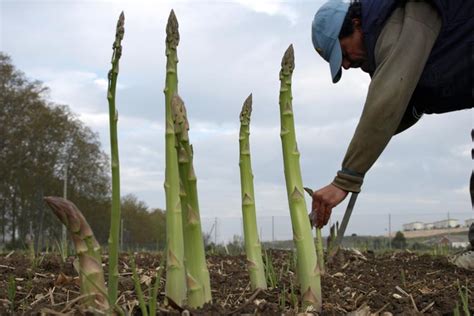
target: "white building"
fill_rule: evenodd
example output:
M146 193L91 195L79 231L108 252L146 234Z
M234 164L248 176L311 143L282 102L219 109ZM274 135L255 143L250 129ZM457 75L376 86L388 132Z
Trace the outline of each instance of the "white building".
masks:
M424 225L424 229L429 230L429 229L433 229L434 227L434 223L425 223Z
M447 219L445 220L437 221L433 223L435 229L452 228L457 227L459 224L457 219Z
M423 230L424 228L424 224L421 222L410 222L412 223L403 224L403 229L404 231L408 231Z
M474 218L469 219L465 220L465 223L467 227L471 227L469 226L474 223Z
M469 245L469 241L468 241L466 236L444 236L437 242L440 244L442 244L450 246L454 248L464 248L468 246Z
M468 240L467 235L462 236L446 235L445 236L435 237L425 241L426 244L431 246L438 245L446 246L454 248L464 248L468 246L469 245L469 241Z

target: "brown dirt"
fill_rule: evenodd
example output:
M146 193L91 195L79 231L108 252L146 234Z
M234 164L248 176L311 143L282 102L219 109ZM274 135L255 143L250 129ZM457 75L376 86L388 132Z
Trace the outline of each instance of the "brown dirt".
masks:
M367 305L373 313L387 311L397 315L414 315L431 305L424 313L428 315L450 315L456 305L461 303L458 282L469 289L469 309L474 312L474 273L460 269L448 263L446 258L415 254L406 252L385 254L376 256L372 253L365 253L363 258L345 251L329 268L322 280L323 302L323 311L321 315L343 315ZM40 256L35 265L24 254L15 252L9 256L4 255L0 256L0 314L38 314L49 310L68 312L78 315L85 313L83 307L73 299L79 296L79 288L77 284L77 274L73 267L73 257L69 257L64 264L58 255L50 254ZM296 280L293 265L293 255L290 251L274 250L269 252L273 262L278 287L256 293L251 291L245 265L245 256L208 255L208 266L210 270L213 304L208 304L202 309L190 313L210 315L233 314L237 315L246 314L275 315L283 313L290 315L296 314L297 302L291 299L299 296L295 288ZM127 255L122 255L120 259L121 266L119 284L120 296L119 305L136 316L141 314L138 308ZM161 254L140 253L135 256L145 295L149 294L147 284L153 281L156 269L160 266ZM165 298L163 291L165 274L161 280L161 289L158 299L162 314L180 314L177 310L164 304ZM16 292L13 310L7 292L10 275L16 278ZM61 272L66 276L62 281L57 279Z

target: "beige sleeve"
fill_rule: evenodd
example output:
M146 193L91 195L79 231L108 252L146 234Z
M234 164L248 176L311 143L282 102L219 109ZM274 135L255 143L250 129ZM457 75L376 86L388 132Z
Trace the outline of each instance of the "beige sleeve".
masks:
M385 25L377 41L375 52L376 69L370 84L364 108L361 117L342 164L342 170L338 172L333 182L334 185L346 191L359 192L362 184L364 175L376 161L383 151L398 127L415 88L421 75L427 60L441 27L441 19L437 11L424 1L408 1L404 8L396 9Z

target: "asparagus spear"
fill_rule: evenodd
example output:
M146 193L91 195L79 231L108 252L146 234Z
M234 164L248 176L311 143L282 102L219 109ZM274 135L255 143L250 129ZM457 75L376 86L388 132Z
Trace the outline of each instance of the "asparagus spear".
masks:
M195 308L201 307L207 302L211 302L210 277L206 262L199 210L197 187L197 179L194 171L193 162L193 152L192 145L190 145L188 132L189 126L185 105L181 98L176 93L171 102L172 107L178 154L179 173L181 182L181 200L183 224L184 242L184 252L188 293L188 306Z
M71 202L65 199L58 197L45 197L44 199L57 217L66 227L70 234L74 244L79 261L79 273L81 294L86 295L85 301L87 305L100 309L105 311L109 309L109 303L106 295L107 291L105 285L101 259L101 251L100 246L95 237L92 230L80 210Z
M281 63L280 80L281 84L279 102L280 100L281 133L285 176L293 231L293 238L296 246L297 256L297 274L302 295L303 305L313 305L318 312L321 308L321 292L320 277L317 273L318 268L316 254L305 202L299 160L300 154L297 147L293 114L292 103L291 78L294 68L294 51L291 44L286 51Z
M166 147L166 153L165 158L166 162L165 179L164 185L166 196L166 219L167 243L166 295L176 303L181 306L186 298L186 287L184 261L184 252L182 214L180 199L180 186L179 179L178 162L176 150L176 143L171 105L172 98L177 92L178 81L177 76L177 46L179 42L178 22L172 9L169 17L166 29L166 54L167 58L166 69L166 85L164 91L165 95L166 131L165 141Z
M253 175L251 165L249 137L250 132L249 129L252 106L252 94L250 94L244 103L240 115L240 133L239 137L240 159L239 164L240 168L242 207L245 246L247 258L247 264L250 276L252 290L261 289L266 289L267 287L261 249L261 245L258 234L256 215L254 192Z
M317 257L318 267L319 271L317 272L321 275L325 275L324 251L323 246L322 233L320 228L316 228L316 240L315 245ZM313 217L314 214L311 211L309 215L310 225L311 227L314 226L315 220ZM307 187L304 187L304 189L308 194L312 199L313 194L313 190Z
M122 47L121 42L124 36L124 14L122 11L117 23L115 40L113 44L112 67L108 75L108 92L107 97L109 105L109 119L110 133L111 155L112 185L112 199L111 222L109 240L109 276L108 285L109 301L110 305L114 305L117 298L118 286L118 266L119 236L119 230L121 213L120 206L120 179L117 129L118 113L115 104L116 84L119 71L119 61L122 54Z

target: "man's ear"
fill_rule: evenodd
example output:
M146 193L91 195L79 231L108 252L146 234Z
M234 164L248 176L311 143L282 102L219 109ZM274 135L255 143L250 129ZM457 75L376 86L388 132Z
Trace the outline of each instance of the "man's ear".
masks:
M352 23L354 27L354 28L359 29L357 28L361 28L361 19L359 18L354 18L352 19Z

